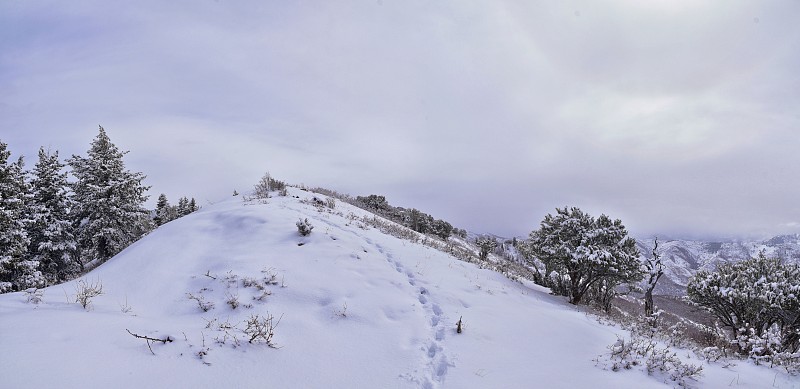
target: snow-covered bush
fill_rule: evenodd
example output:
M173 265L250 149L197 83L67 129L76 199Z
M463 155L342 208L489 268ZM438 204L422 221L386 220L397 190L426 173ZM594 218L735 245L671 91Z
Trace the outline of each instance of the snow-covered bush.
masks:
M269 198L270 187L269 186L269 182L271 179L269 173L266 173L254 187L253 196L257 199L265 199Z
M707 361L711 362L715 362L720 360L725 356L724 352L717 347L707 347L697 350L696 353L699 357Z
M776 258L767 258L762 251L758 257L739 262L720 265L714 272L700 271L690 281L687 287L688 296L691 302L708 310L731 332L733 341L738 347L741 354L750 356L757 360L772 360L771 356L780 353L796 354L800 349L800 267L796 264L787 264Z
M91 303L92 299L103 294L103 288L102 284L99 280L92 283L86 282L88 281L82 279L77 282L75 287L76 289L76 293L75 302L81 305L85 309L87 309Z
M686 386L690 380L695 380L702 372L702 366L684 363L678 356L676 352L672 351L669 346L661 346L655 338L633 333L630 339L618 338L616 342L608 347L610 353L605 357L601 356L597 361L599 365L613 371L628 370L641 367L650 375L657 375L675 382L681 386Z
M43 296L44 290L36 288L30 288L25 291L26 302L30 303L37 304L41 303Z
M17 276L15 282L18 290L24 290L30 288L40 288L46 286L47 282L45 277L39 269L40 262L32 260L23 260L16 263L16 272Z
M544 263L548 275L555 273L567 287L566 294L571 304L578 304L593 284L602 280L606 283L605 290L611 292L616 291L616 286L641 280L643 273L638 259L639 253L632 238L627 237L627 231L620 220L612 220L604 214L596 219L575 207L570 209L566 208L557 210L557 215L546 215L539 230L531 232L528 244L533 255ZM562 291L554 290L557 294Z
M800 353L786 350L783 346L783 337L777 325L774 325L760 335L756 334L754 328L742 329L737 339L733 343L738 345L740 349L749 350L747 356L757 364L768 364L772 366L782 366L791 374L796 374L800 373Z
M256 199L268 199L271 191L279 191L281 196L286 196L286 183L272 178L269 172L266 172L262 177L259 182L255 185L253 194Z
M296 224L298 231L298 233L302 236L308 236L312 231L314 227L308 220L307 217L306 219L302 219L297 222Z

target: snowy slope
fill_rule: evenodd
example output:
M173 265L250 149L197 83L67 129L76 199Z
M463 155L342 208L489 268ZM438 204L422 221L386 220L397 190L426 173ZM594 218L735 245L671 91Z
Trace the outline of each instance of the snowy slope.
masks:
M519 284L435 250L382 234L357 220L366 212L342 203L331 210L303 202L315 195L292 187L289 197L273 197L265 204L232 198L166 224L83 278L91 282L101 281L105 293L95 299L88 312L74 302L75 282L46 289L41 305L27 303L23 293L0 295L0 388L76 387L384 388L649 388L672 387L640 371L612 372L596 367L594 361L623 331L602 324L539 287ZM770 370L743 363L733 368L710 365L699 387L800 387L800 383ZM280 317L273 340L277 348L249 343L242 330L251 315ZM294 223L305 217L316 227L311 235L300 238ZM167 344L153 343L151 353L146 342L125 332L175 340ZM205 313L189 295L215 306ZM465 332L457 335L454 324L463 317ZM226 301L235 299L240 305L234 309Z

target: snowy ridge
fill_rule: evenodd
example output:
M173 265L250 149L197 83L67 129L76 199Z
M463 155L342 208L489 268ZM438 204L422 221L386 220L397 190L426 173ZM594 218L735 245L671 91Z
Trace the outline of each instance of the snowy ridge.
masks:
M596 367L594 360L625 332L602 324L541 287L525 283L521 284L431 248L383 234L360 220L370 213L340 202L334 209L315 206L309 199L316 195L290 187L289 197L272 197L264 204L235 197L164 225L82 278L90 282L102 282L104 294L94 299L88 311L74 303L75 281L45 289L41 304L28 303L24 292L0 295L0 371L3 387L142 387L423 388L506 388L529 387L568 388L667 388L673 386L640 371L612 372ZM797 382L771 370L744 363L734 367L709 366L698 386L719 387L735 382L742 388L797 387ZM249 342L245 324L255 316L274 319L273 349L263 341ZM306 217L315 228L309 236L300 237L294 223ZM133 338L126 332L171 341L164 344ZM463 317L464 332L457 335L454 324Z

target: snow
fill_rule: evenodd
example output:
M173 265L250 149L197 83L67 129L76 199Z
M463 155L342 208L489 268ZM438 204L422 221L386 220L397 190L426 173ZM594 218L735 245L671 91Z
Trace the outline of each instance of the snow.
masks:
M26 302L25 293L0 294L0 387L133 387L438 388L658 388L675 386L636 370L615 373L597 367L594 360L625 331L603 324L540 287L513 282L492 271L483 270L428 247L391 237L356 220L368 213L338 201L334 211L301 201L318 195L291 187L288 197L273 197L262 203L234 197L164 225L82 278L89 282L102 282L104 294L94 299L88 312L74 302L76 281L45 289L40 305ZM796 378L742 361L735 366L707 365L697 387L800 388ZM273 340L277 348L249 343L241 330L246 319L255 314L280 318ZM140 335L175 340L166 344L152 343L152 355L145 341L128 335L127 330ZM300 237L295 224L306 217L315 228L309 236ZM263 292L242 282L245 277L259 280L269 295L258 301ZM205 313L188 293L215 304ZM234 310L226 302L234 295L241 304ZM455 324L462 317L464 332L457 335ZM227 323L236 328L220 329L220 323ZM263 285L274 274L275 284Z

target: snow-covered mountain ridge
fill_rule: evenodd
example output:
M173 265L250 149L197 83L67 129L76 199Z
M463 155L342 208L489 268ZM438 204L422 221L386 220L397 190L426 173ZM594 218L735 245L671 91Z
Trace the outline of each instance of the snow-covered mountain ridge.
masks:
M40 304L31 303L24 292L0 295L0 387L78 387L387 388L509 388L532 387L563 388L666 388L672 386L639 370L616 372L600 369L594 360L625 331L602 324L543 288L527 283L518 283L427 246L389 236L363 222L370 213L340 202L333 209L315 205L309 192L290 187L289 196L269 198L265 203L234 197L164 225L77 281L45 288ZM708 365L698 387L715 387L735 381L742 387L794 387L797 382L768 369L744 363L732 368ZM76 285L81 281L102 285L104 293L93 299L87 311L75 303ZM252 338L248 323L272 317L272 349L264 338ZM294 223L305 218L315 227L309 236L300 236ZM132 336L128 333L165 340L164 344ZM464 320L464 333L456 333L457 321Z
M657 293L680 296L685 295L685 287L690 277L700 270L714 270L719 264L738 261L757 256L762 250L768 257L778 257L787 261L800 262L800 234L782 235L763 240L718 242L710 241L682 240L671 240L659 241L658 251L665 266L665 276L658 285ZM637 239L637 246L641 254L648 258L652 257L653 240Z

